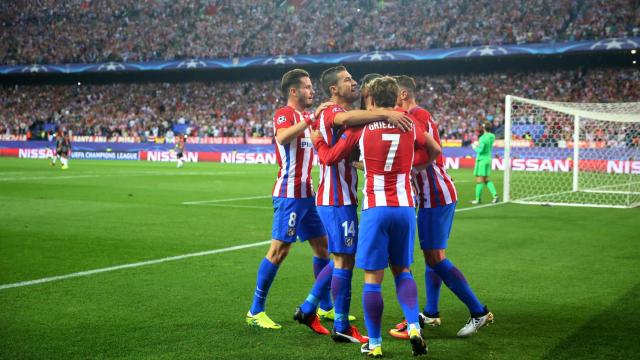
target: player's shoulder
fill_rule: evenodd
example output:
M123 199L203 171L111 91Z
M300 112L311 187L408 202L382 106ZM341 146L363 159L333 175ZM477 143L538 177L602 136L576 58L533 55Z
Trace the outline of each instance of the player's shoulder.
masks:
M431 121L432 117L429 111L419 106L417 106L413 108L408 112L416 118L420 120L424 120Z
M337 104L332 104L334 105L330 105L325 111L328 111L333 113L342 112L348 111L345 108Z
M278 108L275 113L277 115L293 115L295 111L292 107L288 106L285 106Z
M348 111L341 106L337 104L333 104L322 110L321 114L326 118L332 118L338 113Z
M288 106L283 106L285 107L278 108L275 113L274 116L274 120L276 124L280 124L285 122L288 120L293 119L295 110L292 107Z

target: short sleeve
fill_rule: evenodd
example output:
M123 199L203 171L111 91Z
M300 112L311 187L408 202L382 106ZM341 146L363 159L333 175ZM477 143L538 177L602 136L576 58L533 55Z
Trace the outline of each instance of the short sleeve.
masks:
M334 121L337 114L345 111L342 107L338 106L330 106L330 107L324 110L323 109L323 114L322 119L324 122L324 126L327 128L332 128L334 125Z
M275 113L273 123L274 121L274 127L276 130L282 128L287 128L292 126L295 124L295 120L292 112L288 112L283 110L284 109L280 109Z

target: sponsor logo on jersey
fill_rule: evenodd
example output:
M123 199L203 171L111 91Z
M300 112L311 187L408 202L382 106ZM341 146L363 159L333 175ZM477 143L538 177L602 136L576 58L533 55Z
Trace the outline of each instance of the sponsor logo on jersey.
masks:
M283 116L279 116L276 121L278 123L276 124L281 124L287 121L286 116L282 115Z

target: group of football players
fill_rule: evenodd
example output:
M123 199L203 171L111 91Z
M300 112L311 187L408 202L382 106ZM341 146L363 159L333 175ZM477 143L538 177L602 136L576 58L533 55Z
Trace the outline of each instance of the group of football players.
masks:
M409 76L366 75L359 85L344 66L336 66L323 71L319 82L328 100L311 113L306 110L313 104L314 92L310 76L304 69L294 69L283 75L280 89L288 105L277 110L274 116L276 158L280 168L272 194L274 211L271 246L259 266L252 306L246 316L247 325L276 330L282 327L265 314L265 303L269 289L292 244L298 239L309 242L314 253L313 264L315 281L307 297L295 311L294 319L319 334L329 335L335 342L361 343L361 352L372 357L382 357L381 323L383 308L381 289L385 269L389 267L395 280L397 298L405 319L389 331L393 337L410 340L413 355L427 354L427 345L421 329L426 325L437 326L441 324L438 302L442 281L469 308L470 318L457 335L465 338L493 320L493 314L478 300L462 273L445 255L457 202L456 188L444 165L437 128L428 111L416 105L416 82ZM362 299L367 336L362 335L351 323L355 318L350 315L352 273L355 265L365 271ZM416 227L426 266L425 274L426 302L423 311L419 309L416 283L411 272ZM363 201L360 224L357 215L357 168L364 171ZM311 172L315 148L320 164L320 181L317 191L313 189ZM333 320L331 332L322 325L321 319ZM352 109L359 99L361 109Z

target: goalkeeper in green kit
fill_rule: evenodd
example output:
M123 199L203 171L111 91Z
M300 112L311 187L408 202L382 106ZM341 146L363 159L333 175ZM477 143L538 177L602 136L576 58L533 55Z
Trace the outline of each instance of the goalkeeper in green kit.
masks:
M478 140L478 143L472 145L477 154L474 170L474 175L476 178L476 183L475 200L471 201L472 204L481 204L481 196L484 185L486 185L493 198L491 203L497 203L499 200L495 186L489 179L491 171L492 157L492 150L495 138L495 134L491 133L492 127L491 123L486 122L480 126L481 135Z

